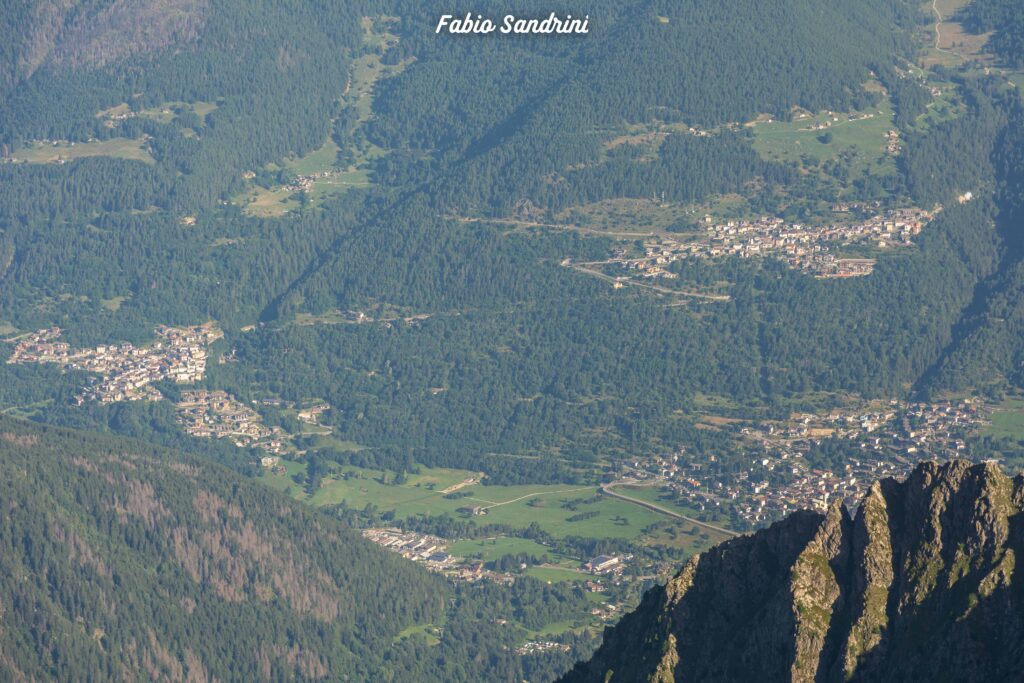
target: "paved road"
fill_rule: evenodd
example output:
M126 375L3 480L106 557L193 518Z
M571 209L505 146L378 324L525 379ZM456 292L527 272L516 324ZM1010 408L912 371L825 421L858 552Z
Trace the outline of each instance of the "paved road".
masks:
M586 274L611 282L653 290L666 295L688 297L720 302L729 301L730 299L729 295L711 294L674 289L638 282L629 278L621 279L613 277L594 269L588 268L580 264L570 264L569 267Z
M614 491L613 487L621 485L643 485L643 483L635 480L621 480L601 485L600 490L603 494L636 504L660 513L682 520L734 537L741 535L736 532L689 517L649 502L642 500L636 499Z
M489 505L483 507L482 510L489 510L493 508L521 501L522 500L539 496L561 494L592 490L591 486L570 489L531 493L514 499L501 502L496 502L477 498L469 497L466 499L481 502L489 503Z
M574 231L601 236L621 237L630 239L656 236L654 232L613 231L587 227L571 224L549 223L509 218L484 218L453 216L444 216L448 219L466 223L479 222L510 225L520 227L535 227Z

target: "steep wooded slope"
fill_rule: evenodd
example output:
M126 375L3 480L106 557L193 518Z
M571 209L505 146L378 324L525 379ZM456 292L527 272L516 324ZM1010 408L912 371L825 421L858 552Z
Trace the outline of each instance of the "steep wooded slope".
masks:
M398 663L383 663L393 637L410 624L431 622L445 611L445 582L378 548L334 522L219 467L126 440L40 427L0 418L0 460L4 468L0 500L0 680L302 680L349 675L352 680L372 680L388 669L401 680L415 678Z

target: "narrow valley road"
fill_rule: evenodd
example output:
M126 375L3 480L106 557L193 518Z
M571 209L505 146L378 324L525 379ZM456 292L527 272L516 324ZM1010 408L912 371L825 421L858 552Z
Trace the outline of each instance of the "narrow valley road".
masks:
M649 502L624 495L613 490L613 487L624 485L642 485L642 483L635 480L621 480L601 485L600 489L601 493L616 498L647 508L651 510L713 530L731 537L736 537L742 535L734 531L689 517Z

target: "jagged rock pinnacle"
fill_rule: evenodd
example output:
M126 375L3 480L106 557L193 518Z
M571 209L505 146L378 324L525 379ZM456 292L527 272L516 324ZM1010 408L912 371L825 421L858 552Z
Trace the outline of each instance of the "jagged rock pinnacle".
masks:
M1010 479L993 464L923 462L902 482L889 479L873 483L852 519L845 508L835 504L826 514L803 511L754 534L729 541L689 561L667 585L650 590L638 608L606 633L604 643L589 662L581 663L562 679L565 683L689 682L704 681L1007 681L1024 679L1024 581L1014 576L1017 555L1024 551L1024 478Z

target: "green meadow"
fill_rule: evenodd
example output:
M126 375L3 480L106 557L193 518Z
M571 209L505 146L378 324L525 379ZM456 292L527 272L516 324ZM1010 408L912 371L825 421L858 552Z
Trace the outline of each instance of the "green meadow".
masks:
M423 637L429 646L436 646L441 642L438 636L441 631L439 627L431 623L411 626L406 628L401 631L393 638L393 642L397 643L411 637L419 636Z
M864 112L827 114L823 112L788 121L760 121L750 124L754 133L753 147L766 160L789 162L802 162L805 156L816 164L838 157L845 152L852 156L852 170L858 173L866 170L875 175L884 175L896 172L894 162L886 153L885 133L894 127L891 103L884 98L876 108ZM829 127L821 130L811 130L812 125L830 123Z
M361 135L354 135L352 143L342 150L330 135L321 147L301 157L293 156L266 167L269 171L285 170L296 176L321 176L312 178L312 186L308 192L295 192L280 186L266 188L255 185L233 198L233 202L243 206L245 213L259 217L276 217L302 208L305 201L312 206L342 195L352 189L370 187L371 181L368 166L371 161L384 155L387 151L371 143ZM360 57L353 62L349 80L339 99L344 106L356 109L356 129L372 117L372 102L374 86L380 78L398 73L406 64L385 65L378 54L372 53ZM365 44L387 49L397 43L397 38L384 29L392 21L387 18L364 18ZM343 151L347 159L339 164L339 156Z
M195 113L201 120L205 120L207 115L219 107L216 103L200 101L194 102L170 101L148 108L135 111L135 116L146 118L165 124L171 123L180 114L186 112ZM122 103L96 113L96 118L105 118L113 120L117 117L129 114L132 110L128 103Z
M565 582L582 582L593 579L593 576L585 572L567 568L547 567L531 567L526 570L526 574L541 581L550 583Z
M665 524L645 535L643 541L650 545L668 546L685 551L688 555L701 552L733 537L720 531L704 526L697 522L679 521L674 524ZM676 504L671 496L664 495L658 487L633 487L624 486L616 488L616 492L638 500L645 501L679 514L699 520L703 514L707 524L728 528L728 519L714 514L705 515L697 510Z
M439 468L422 468L419 474L410 475L404 483L394 484L395 474L346 466L325 478L320 488L311 496L305 493L303 485L293 480L294 475L304 476L305 466L301 463L282 461L287 473L264 473L262 479L271 486L317 506L344 504L360 510L370 504L382 511L394 511L399 520L414 516L469 515L459 510L472 506L483 508L485 513L471 518L479 524L503 524L523 529L535 522L544 530L557 538L571 537L636 539L642 536L645 528L657 522L672 521L667 516L631 503L601 495L596 486L549 485L486 486L476 482L459 489L457 496L446 497L443 490L479 475L470 471Z
M1010 438L1016 440L1024 440L1024 399L1007 399L992 413L991 423L984 431L985 435L1001 438Z
M538 557L546 555L554 559L555 555L551 549L533 540L524 538L499 536L494 538L461 540L449 546L448 551L456 556L477 558L485 561L491 561L507 555L529 554Z
M13 161L38 164L68 162L87 157L109 157L141 161L151 165L156 162L145 148L145 138L112 138L107 140L81 143L57 143L37 141L15 151L11 156Z
M369 172L364 168L350 167L344 170L335 168L339 150L334 140L329 137L321 147L304 156L286 159L279 165L268 165L268 170L284 169L297 176L314 176L320 174L325 176L313 179L310 191L306 194L311 205L317 205L325 200L339 196L351 189L368 187L370 183ZM253 184L249 189L233 198L234 203L244 205L245 213L259 217L276 217L302 207L301 192L281 186L266 188Z

